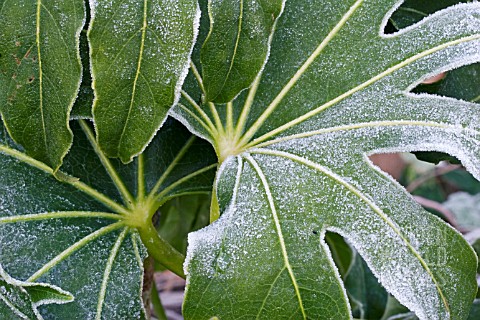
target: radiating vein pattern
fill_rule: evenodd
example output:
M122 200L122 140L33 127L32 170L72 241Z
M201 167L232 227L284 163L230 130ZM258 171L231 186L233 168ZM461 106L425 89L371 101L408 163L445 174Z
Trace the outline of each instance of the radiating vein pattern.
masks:
M199 15L196 2L192 0L177 2L165 0L145 0L140 3L129 0L118 0L109 2L90 2L93 19L89 27L88 38L90 42L92 72L95 97L93 113L96 125L99 143L103 151L110 157L119 157L124 162L130 162L134 156L139 154L151 140L165 119L169 108L178 100L180 89L189 67L189 57L196 34L196 26Z
M248 93L242 94L225 108L218 107L219 117L225 122L238 123L235 134L240 149L222 162L217 175L216 187L221 216L214 224L190 235L186 266L189 282L184 307L186 319L217 317L223 319L244 317L259 319L342 319L351 317L347 295L324 238L327 231L342 235L357 250L382 285L422 320L467 317L477 286L475 279L476 257L460 234L423 210L398 184L371 164L367 155L380 152L419 151L441 151L454 155L479 179L480 113L476 104L445 97L411 93L412 88L433 75L480 60L480 7L478 3L462 4L437 12L411 27L389 35L382 32L397 0L302 1L287 2L272 40L270 58ZM171 113L198 134L216 142L206 122L196 123L211 107L187 100L181 108L175 108ZM218 295L228 302L221 305L212 303ZM187 96L200 97L201 93L185 89ZM242 161L243 166L239 177L235 172Z

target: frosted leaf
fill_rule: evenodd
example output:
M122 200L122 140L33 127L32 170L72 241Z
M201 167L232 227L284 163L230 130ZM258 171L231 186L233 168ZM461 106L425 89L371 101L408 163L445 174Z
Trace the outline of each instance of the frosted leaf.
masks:
M421 319L461 319L467 316L477 288L475 277L477 257L460 234L421 208L398 183L371 164L367 156L373 153L407 151L442 151L456 156L476 178L480 178L479 107L474 103L425 94L416 95L409 92L427 77L480 60L480 3L457 5L438 12L412 26L390 35L383 34L386 21L401 2L393 0L306 1L287 2L273 39L270 58L257 82L250 90L233 101L234 110L233 119L244 126L239 144L244 147L235 158L227 158L218 172L216 184L222 216L213 225L190 235L186 270L188 283L184 312L187 319L217 317L221 319L254 318L284 318L341 319L351 317L343 286L324 239L326 230L343 236L354 246L383 286ZM198 88L189 85L188 94L197 105L185 100L182 109L175 107L172 114L191 128L215 143L215 135L208 132L198 120L208 123L209 106L200 104ZM219 121L226 122L226 108L218 106ZM217 303L216 297L222 297L222 303Z
M75 299L70 293L63 290L58 287L49 284L43 283L27 282L19 281L9 276L0 265L0 313L4 318L27 319L37 319L42 320L43 318L37 309L39 306L49 304L63 304L71 302Z
M123 165L119 159L101 161L92 128L85 120L72 123L75 139L71 151L65 159L61 172L57 173L62 180L55 179L51 168L27 156L8 138L4 128L0 127L0 259L5 268L13 277L26 281L40 281L53 284L69 290L75 297L75 301L67 305L57 306L43 306L38 310L45 319L68 319L73 314L83 319L107 318L112 319L142 319L146 317L142 299L143 261L148 255L135 228L130 228L125 221L126 215L137 214L129 211L129 195L144 192L143 197L149 192L159 203L181 194L206 191L211 188L216 166L214 152L209 144L196 138L177 122L170 118L145 151L143 159L136 159L133 164ZM139 187L138 180L143 180L143 186ZM143 176L139 177L141 173L139 167L143 168Z

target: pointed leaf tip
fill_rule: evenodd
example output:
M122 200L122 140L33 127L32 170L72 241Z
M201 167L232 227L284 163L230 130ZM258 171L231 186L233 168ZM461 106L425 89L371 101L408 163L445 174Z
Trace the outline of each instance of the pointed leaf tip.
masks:
M118 157L125 163L131 162L132 158L142 152L165 120L169 109L178 100L182 83L188 71L190 56L197 33L197 26L199 18L199 9L195 0L179 1L152 0L136 1L132 0L126 1L116 0L100 4L91 0L92 20L89 27L88 35L95 97L93 115L101 148L110 157Z
M83 0L63 1L57 0L44 2L27 0L4 1L0 13L0 110L3 121L13 139L24 147L29 155L45 163L56 171L60 166L72 143L72 135L68 124L70 111L75 100L81 79L81 68L79 52L79 36L85 20L85 8Z

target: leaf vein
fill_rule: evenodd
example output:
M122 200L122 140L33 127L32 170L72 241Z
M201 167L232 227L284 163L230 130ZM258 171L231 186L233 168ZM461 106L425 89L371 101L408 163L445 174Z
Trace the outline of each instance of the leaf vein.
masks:
M109 225L99 229L78 241L66 249L48 262L28 279L27 282L32 282L36 280L46 273L52 268L64 260L76 251L77 251L92 241L98 238L124 226L124 222L116 222L116 223Z
M342 185L368 205L381 219L385 221L390 228L394 231L418 260L432 280L438 292L447 311L450 312L448 303L439 284L433 274L426 262L418 252L403 235L400 231L380 207L379 207L371 200L366 196L357 188L329 169L319 164L313 162L309 160L287 152L270 150L268 149L257 149L250 152L255 153L269 155L280 157L297 162L320 172L326 175L333 180Z
M285 266L287 269L291 279L298 301L301 312L304 319L308 319L304 308L302 299L297 281L290 263L286 246L279 218L268 182L262 170L257 163L250 155L246 155L245 158L254 168L261 181L267 197L269 207L271 211L280 245Z
M126 227L119 236L112 249L110 254L105 268L99 295L97 307L96 319L99 320L101 319L103 309L103 305L105 301L107 287L109 278L113 267L114 261L117 255L121 245L123 242L130 228Z
M417 54L391 67L361 84L353 88L320 106L293 120L253 140L253 144L259 143L300 123L305 121L314 116L351 96L357 92L371 85L385 77L406 66L422 58L446 48L452 46L466 42L480 39L480 34L465 37L442 44Z
M350 8L330 32L322 41L312 54L307 59L283 88L248 131L245 134L242 141L248 141L269 116L277 107L288 93L295 85L301 77L313 63L316 59L343 27L346 23L361 5L364 0L357 0Z

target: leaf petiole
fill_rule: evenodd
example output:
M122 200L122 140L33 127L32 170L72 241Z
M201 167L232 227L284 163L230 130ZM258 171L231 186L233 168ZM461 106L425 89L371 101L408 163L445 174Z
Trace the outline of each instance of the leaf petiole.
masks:
M151 221L149 221L137 229L141 239L148 251L149 255L161 264L185 280L186 276L183 270L183 263L185 259L184 255L179 252L171 245L159 235L156 229Z

